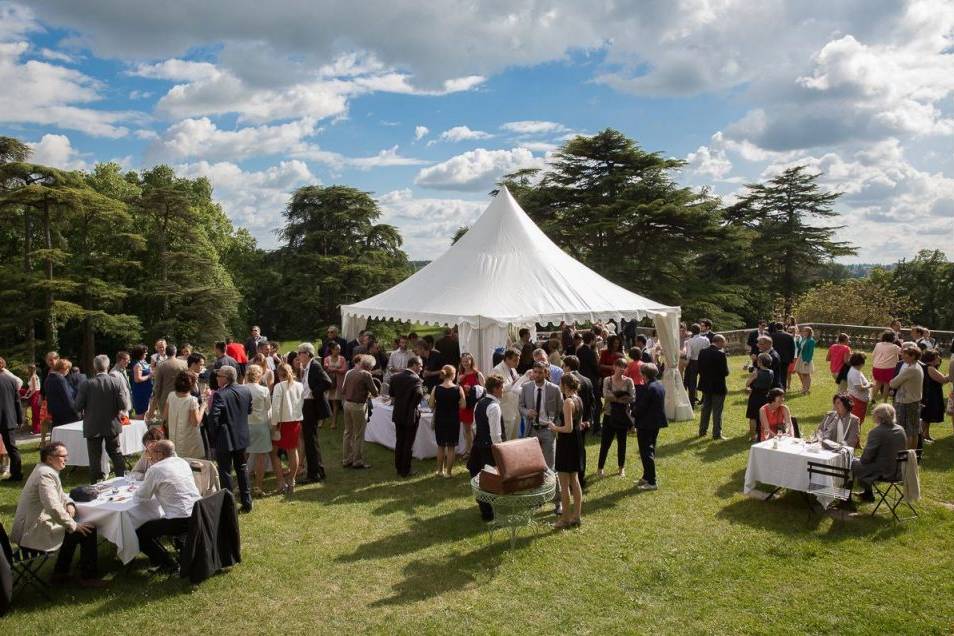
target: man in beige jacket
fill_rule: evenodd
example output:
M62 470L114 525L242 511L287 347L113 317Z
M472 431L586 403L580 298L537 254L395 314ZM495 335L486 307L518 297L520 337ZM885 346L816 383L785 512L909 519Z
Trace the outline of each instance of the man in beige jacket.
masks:
M106 584L98 577L97 558L97 531L92 524L75 522L76 507L63 491L59 473L66 465L69 454L63 442L53 442L40 449L40 462L27 480L18 502L10 539L22 548L43 552L59 551L51 581L56 584L70 581L69 572L71 563L76 547L80 547L81 585L85 587L102 587Z

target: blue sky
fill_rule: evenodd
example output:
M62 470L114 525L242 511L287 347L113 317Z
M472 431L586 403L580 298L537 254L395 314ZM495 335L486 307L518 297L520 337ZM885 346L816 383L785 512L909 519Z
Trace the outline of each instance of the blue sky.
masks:
M845 237L860 247L855 261L887 262L935 247L954 257L954 103L954 3L937 0L766 1L716 0L577 2L553 0L524 3L447 0L439 5L398 1L357 3L231 0L184 1L175 5L109 0L92 3L50 0L0 4L0 132L32 143L35 161L82 170L109 159L135 170L165 161L185 175L209 177L226 212L270 248L290 192L301 185L343 183L375 192L387 221L399 227L411 258L430 260L446 249L455 227L472 222L487 203L487 193L502 174L523 167L544 166L550 153L569 136L616 127L648 149L687 160L680 182L710 189L731 201L745 184L800 163L822 172L825 186L846 193L838 204Z

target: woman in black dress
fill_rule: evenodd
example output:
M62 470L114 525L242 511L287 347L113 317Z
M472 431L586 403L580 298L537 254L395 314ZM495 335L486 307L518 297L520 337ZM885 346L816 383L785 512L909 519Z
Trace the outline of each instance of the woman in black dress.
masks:
M923 354L919 362L922 366L924 374L921 408L921 424L923 440L928 443L933 443L933 439L930 435L930 424L935 423L940 423L944 421L945 401L943 390L943 385L952 379L951 375L945 376L940 372L941 356L934 350L927 350Z
M773 387L774 374L771 368L772 362L771 356L766 353L762 353L757 356L756 361L757 366L746 381L746 387L750 392L747 403L746 414L750 427L750 441L756 442L760 440L759 414L761 407L767 403L767 391Z
M460 424L459 410L467 405L463 389L455 383L456 371L452 365L443 365L440 374L441 384L437 385L432 392L429 402L433 411L433 419L435 435L437 446L437 475L443 477L450 477L455 460L456 448L459 442Z
M582 401L578 396L579 382L571 373L565 373L561 380L561 387L564 396L562 412L555 422L550 424L550 430L557 433L556 450L554 464L558 477L561 493L562 516L554 525L555 530L580 525L581 521L582 492L579 480L580 460L582 443L580 426L582 419ZM570 497L572 493L573 507L570 507Z

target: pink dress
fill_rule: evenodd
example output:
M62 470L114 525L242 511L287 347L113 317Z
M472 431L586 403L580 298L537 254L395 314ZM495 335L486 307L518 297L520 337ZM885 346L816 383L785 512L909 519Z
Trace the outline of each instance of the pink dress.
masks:
M326 371L335 382L335 388L329 392L328 400L339 400L341 392L343 388L344 380L346 374L348 370L347 362L344 356L339 355L337 362L333 361L331 355L325 357L323 364Z

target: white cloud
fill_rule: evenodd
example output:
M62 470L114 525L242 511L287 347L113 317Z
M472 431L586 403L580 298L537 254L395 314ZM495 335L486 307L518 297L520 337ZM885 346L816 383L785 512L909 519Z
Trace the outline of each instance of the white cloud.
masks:
M238 160L253 156L264 156L280 154L293 155L307 148L305 140L318 132L315 119L307 118L274 126L243 127L235 130L222 130L207 117L195 119L185 119L174 124L151 146L147 154L149 162L200 157L208 161L228 159Z
M455 126L441 133L439 139L443 141L453 142L457 142L469 140L479 140L493 137L494 136L482 130L473 130L465 126Z
M522 135L539 135L565 133L569 130L560 123L548 121L524 120L518 121L508 122L502 125L501 129L514 133Z
M0 122L11 123L34 123L81 131L91 135L115 138L125 136L129 131L120 122L134 118L133 114L79 107L74 104L86 104L100 100L101 83L75 70L35 60L31 60L21 63L20 58L27 52L29 45L25 42L0 43L0 86L5 87L0 93Z
M538 168L543 166L544 161L534 156L530 150L523 148L492 150L479 148L453 157L443 162L419 171L414 183L429 188L466 191L475 191L490 190L498 179L508 173L525 168Z
M91 166L72 145L70 140L66 135L50 134L45 134L39 142L26 144L31 148L32 152L30 160L35 163L46 165L65 170L86 170Z
M397 144L391 148L379 151L377 154L369 157L345 158L343 160L345 164L364 170L380 167L403 166L413 166L426 164L427 162L422 160L403 156L399 154Z
M139 139L148 140L158 140L160 135L153 130L149 129L139 129L134 132L134 136Z
M73 56L60 51L56 51L48 48L42 48L40 51L40 56L49 60L72 64L76 61Z
M31 32L42 31L42 28L36 20L31 10L24 6L3 1L0 5L0 42L13 41L19 40Z
M451 245L451 238L459 226L471 226L488 204L486 201L474 201L452 198L415 198L410 188L388 192L377 199L382 210L382 221L397 226L404 240L404 248L412 260L432 260L445 251Z
M428 135L430 131L428 127L421 125L415 126L415 140L420 140L424 137Z
M713 149L707 146L699 146L697 150L688 154L686 158L689 169L696 174L707 176L720 180L726 177L732 170L732 163L728 158L724 150L720 149Z
M301 160L284 161L260 171L245 171L233 162L210 163L206 161L177 165L177 173L192 178L200 176L208 177L213 186L215 199L222 204L224 210L236 225L247 227L264 247L274 247L277 241L274 232L283 226L282 212L293 191L301 186L318 184L319 180Z
M222 75L213 63L192 61L177 59L168 59L161 62L152 64L140 64L130 71L130 75L153 79L190 82L216 79Z
M551 153L559 148L557 144L545 142L521 142L521 147L536 152L547 154Z
M128 96L129 99L134 100L146 99L152 96L154 94L150 91L132 90Z

